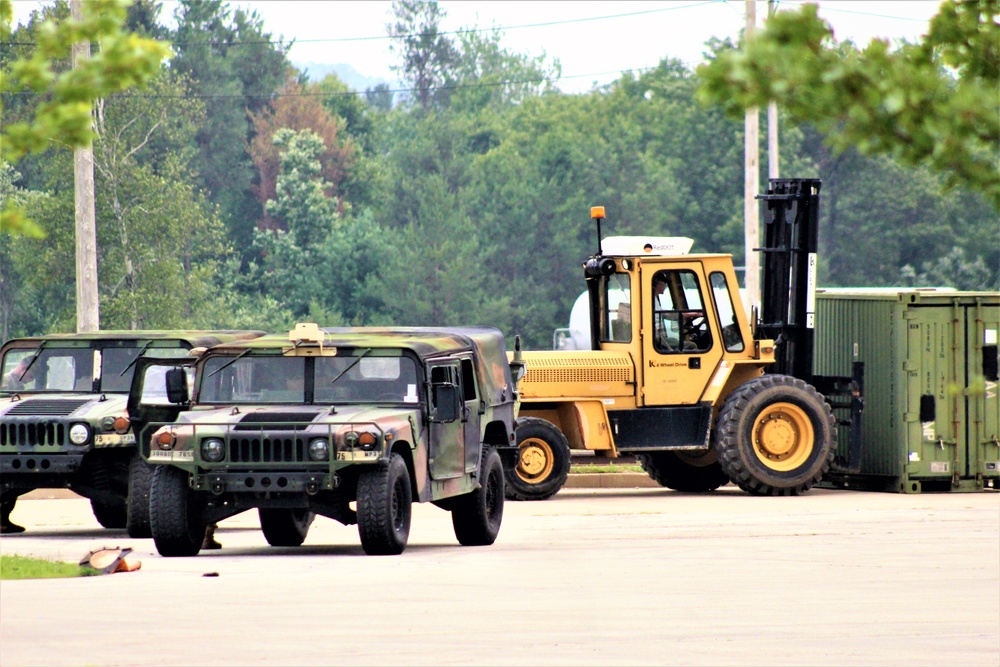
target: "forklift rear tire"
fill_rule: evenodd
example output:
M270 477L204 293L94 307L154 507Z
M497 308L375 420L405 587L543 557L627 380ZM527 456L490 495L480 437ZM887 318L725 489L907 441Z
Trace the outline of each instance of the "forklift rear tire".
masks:
M504 464L506 498L514 500L545 500L556 494L566 482L570 467L570 450L567 440L561 431L551 423L543 419L530 417L518 418L516 425L516 432L518 451L512 465Z
M636 458L649 477L664 487L683 492L706 492L713 491L729 482L729 478L720 466L714 453L710 451L697 458L667 451L637 454Z
M714 443L719 462L731 481L750 494L775 496L796 495L808 490L828 472L833 461L836 436L835 418L829 405L816 389L799 379L782 375L766 375L744 384L729 396L719 414L714 436Z

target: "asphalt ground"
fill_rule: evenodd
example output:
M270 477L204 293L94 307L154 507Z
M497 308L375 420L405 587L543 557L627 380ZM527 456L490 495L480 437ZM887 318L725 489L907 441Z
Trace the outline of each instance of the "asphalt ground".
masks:
M1000 493L906 495L818 489L796 498L755 498L728 486L707 495L683 494L663 489L566 488L547 502L507 502L499 540L491 547L461 548L454 537L448 514L430 505L415 505L409 545L400 557L369 557L361 550L356 529L318 517L303 548L268 547L251 512L223 521L217 534L224 548L185 559L158 557L151 542L99 528L85 499L21 499L12 517L29 531L0 538L0 552L75 562L92 549L104 546L131 546L143 565L139 571L86 578L0 582L0 665L906 665L1000 665Z

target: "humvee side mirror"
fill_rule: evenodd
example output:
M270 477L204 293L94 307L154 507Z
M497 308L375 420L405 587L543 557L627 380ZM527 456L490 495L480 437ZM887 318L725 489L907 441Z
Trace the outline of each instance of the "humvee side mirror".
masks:
M432 395L433 403L431 420L435 422L446 423L456 421L459 415L459 401L458 386L450 384L434 384L432 387Z
M185 404L189 400L187 384L187 379L185 369L181 368L172 368L167 371L165 376L166 384L166 392L168 401L173 404Z

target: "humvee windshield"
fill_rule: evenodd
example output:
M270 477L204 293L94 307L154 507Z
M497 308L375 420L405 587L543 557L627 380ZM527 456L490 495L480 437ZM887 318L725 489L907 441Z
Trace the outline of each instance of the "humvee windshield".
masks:
M417 368L414 360L398 351L339 350L337 356L309 357L257 356L214 356L206 359L202 373L199 404L235 403L250 404L294 403L298 404L365 403L404 403L415 404L419 402Z
M93 392L95 362L100 368L98 392L115 393L129 393L135 367L132 363L140 353L160 358L186 356L188 352L182 348L158 348L146 349L140 346L124 347L55 347L49 344L39 349L11 348L3 358L0 390L12 391L57 392Z
M3 375L0 389L14 391L91 392L93 386L94 350L88 348L45 348L38 350L11 349L5 355L3 362Z

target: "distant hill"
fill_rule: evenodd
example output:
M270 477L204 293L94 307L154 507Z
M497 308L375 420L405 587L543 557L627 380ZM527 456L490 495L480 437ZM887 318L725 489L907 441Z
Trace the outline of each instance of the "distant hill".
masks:
M381 83L385 83L391 87L398 87L398 83L393 82L386 78L368 77L362 74L348 64L333 64L309 62L305 63L293 63L296 68L307 73L309 81L319 81L323 79L329 74L333 73L343 82L355 91L362 92Z

